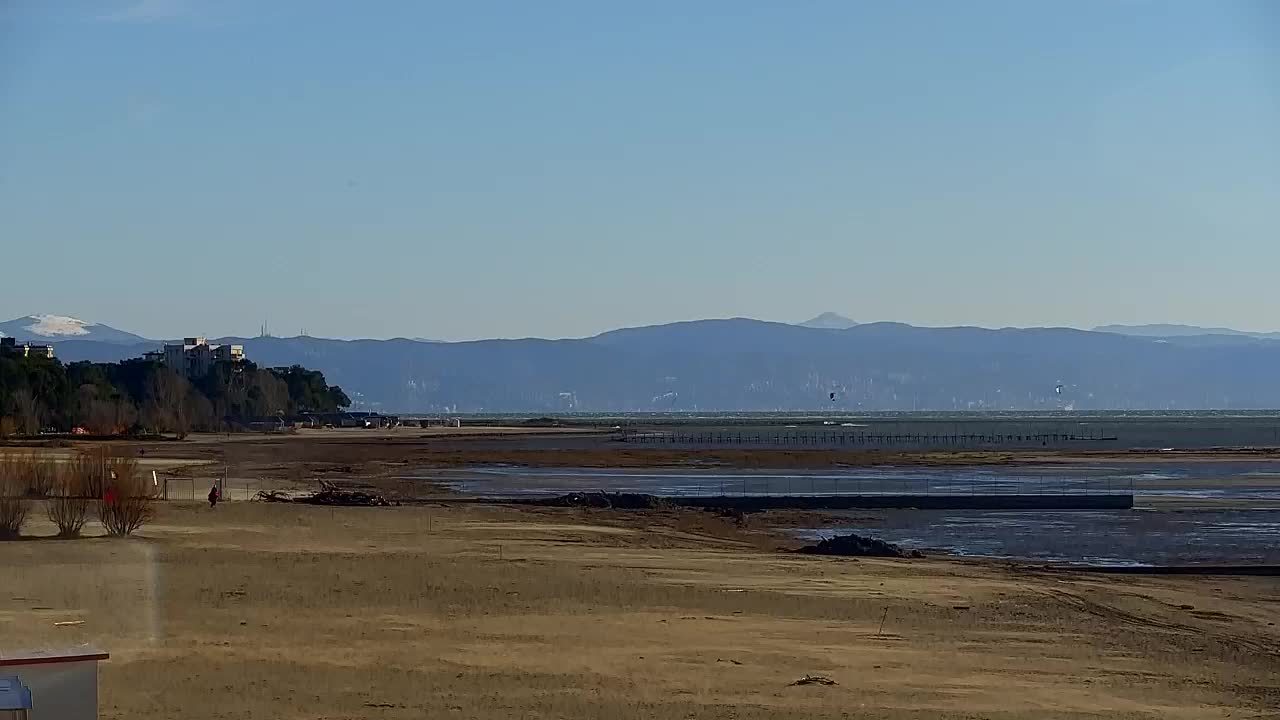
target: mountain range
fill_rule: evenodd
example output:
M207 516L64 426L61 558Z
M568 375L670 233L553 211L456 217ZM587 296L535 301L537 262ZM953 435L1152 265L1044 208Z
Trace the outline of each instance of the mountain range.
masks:
M1280 340L1280 332L1251 332L1219 327L1213 328L1176 324L1148 324L1144 325L1106 325L1095 327L1094 331L1136 336L1168 338L1173 337L1223 336L1245 337L1272 340Z
M0 323L0 337L13 337L20 342L45 343L72 339L86 341L125 344L152 342L141 336L116 329L106 325L86 322L73 317L57 315L44 314L27 316Z
M323 371L330 382L340 384L361 408L397 412L722 411L818 410L847 411L891 410L1280 408L1280 343L1260 336L1219 334L1148 336L1058 328L928 328L885 322L860 324L843 329L736 319L685 322L617 330L586 338L427 342L412 340L342 340L307 337L220 338L218 342L242 343L250 359L267 366L299 364ZM127 342L137 336L94 323L36 322L34 316L0 325L6 334L16 327L54 344L61 360L115 361L157 348L158 341Z

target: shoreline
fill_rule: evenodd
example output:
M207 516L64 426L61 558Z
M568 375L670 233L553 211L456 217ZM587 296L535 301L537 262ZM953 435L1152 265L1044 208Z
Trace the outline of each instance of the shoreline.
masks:
M467 466L500 465L528 467L638 468L669 469L708 469L725 468L775 470L798 469L844 469L866 467L970 467L1115 464L1200 464L1280 461L1280 448L1173 451L1140 450L1083 452L1075 451L1016 452L1000 451L921 452L868 450L864 451L773 449L638 450L629 448L582 449L482 448L470 449L450 447L425 458L425 466L444 468Z

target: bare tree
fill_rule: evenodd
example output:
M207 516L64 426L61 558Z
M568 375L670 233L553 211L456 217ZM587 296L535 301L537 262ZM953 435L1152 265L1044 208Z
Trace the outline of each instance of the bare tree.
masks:
M18 433L29 436L38 435L40 427L40 406L38 401L28 388L21 388L11 393L11 404L13 408L13 416L17 424Z
M83 454L59 466L52 493L46 503L46 516L59 528L58 537L69 538L78 537L87 521L92 500L90 492L94 474L97 470L97 463L87 455Z
M139 416L137 407L130 401L123 397L118 397L111 401L109 409L111 417L113 418L112 433L121 432L133 426L137 423Z
M94 422L93 413L97 400L97 390L94 385L86 383L76 388L72 409L72 424L77 427L81 427L88 431L96 434L97 430Z
M75 400L75 423L95 435L111 435L122 429L116 412L121 400L101 397L98 388L91 384L85 384L77 389Z
M30 500L26 497L24 461L18 459L11 455L0 456L0 540L17 539L30 510Z
M102 498L109 486L115 463L120 460L110 447L102 445L80 453L73 462L72 470L78 477L85 495L92 498ZM128 458L128 460L136 464L136 459Z
M186 413L188 424L188 429L200 431L212 431L217 429L217 417L214 412L213 405L208 398L198 392L189 392L187 396Z
M289 391L287 383L268 371L260 377L258 386L261 392L260 414L264 416L274 416L288 411Z
M18 462L21 469L20 478L25 485L27 495L34 497L46 497L52 491L58 470L58 462L48 457L42 457L33 452L24 458L20 458Z
M98 503L98 514L100 522L110 535L127 536L155 517L155 498L152 490L140 476L136 460L130 457L118 456L112 459L110 474L105 490Z
M148 423L154 425L157 429L176 433L180 437L185 437L190 429L190 403L191 387L189 382L169 369L161 369L153 375L147 393L146 414Z

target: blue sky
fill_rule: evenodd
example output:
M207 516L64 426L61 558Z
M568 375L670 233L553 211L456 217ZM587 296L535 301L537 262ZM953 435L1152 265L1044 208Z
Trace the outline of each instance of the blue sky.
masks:
M1111 322L1180 322L1276 330L1280 290L1280 4L1268 2L748 2L265 2L153 0L114 3L13 0L0 6L0 318L43 312L72 315L152 336L254 334L265 319L276 334L378 337L580 336L619 326L734 315L795 322L829 309L861 321L894 320L929 325L1089 326Z

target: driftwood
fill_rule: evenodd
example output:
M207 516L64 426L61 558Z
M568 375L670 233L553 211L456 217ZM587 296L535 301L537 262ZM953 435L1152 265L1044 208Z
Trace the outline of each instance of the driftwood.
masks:
M293 498L283 492L274 490L263 490L257 492L252 499L261 502L270 502L289 503L293 502Z
M331 483L321 481L321 490L308 495L292 496L280 491L260 491L254 496L254 500L266 502L278 502L333 506L392 506L382 495L365 491L341 488Z

